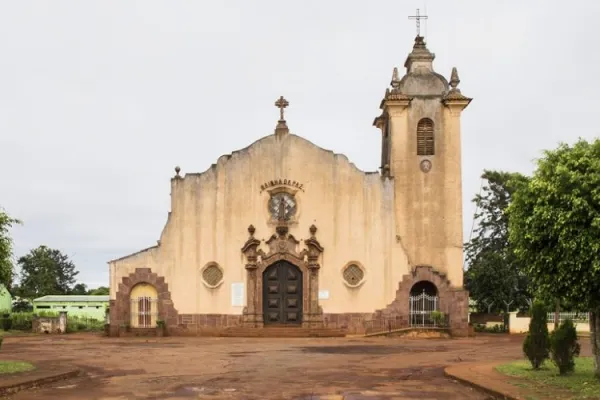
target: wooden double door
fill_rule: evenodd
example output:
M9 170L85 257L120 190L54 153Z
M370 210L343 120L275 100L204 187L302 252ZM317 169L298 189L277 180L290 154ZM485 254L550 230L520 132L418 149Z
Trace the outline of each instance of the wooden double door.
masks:
M301 270L294 265L286 261L278 261L267 268L263 274L263 305L264 321L265 325L273 325L277 324L294 325L302 323L303 303L303 278Z

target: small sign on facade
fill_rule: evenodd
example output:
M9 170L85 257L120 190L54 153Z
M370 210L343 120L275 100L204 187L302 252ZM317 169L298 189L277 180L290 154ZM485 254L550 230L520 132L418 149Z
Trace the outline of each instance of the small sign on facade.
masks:
M329 299L329 291L327 290L319 290L318 297L319 300L324 300Z
M244 283L242 282L235 282L231 284L231 302L232 306L237 307L243 307L244 301Z

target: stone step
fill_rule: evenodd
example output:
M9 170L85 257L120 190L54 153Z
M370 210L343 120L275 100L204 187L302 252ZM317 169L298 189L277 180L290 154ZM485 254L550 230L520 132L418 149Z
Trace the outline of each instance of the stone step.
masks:
M281 327L252 328L242 327L237 327L233 328L228 328L218 333L218 335L225 337L286 337L290 338L311 337L342 337L346 336L346 332L342 329L322 328Z

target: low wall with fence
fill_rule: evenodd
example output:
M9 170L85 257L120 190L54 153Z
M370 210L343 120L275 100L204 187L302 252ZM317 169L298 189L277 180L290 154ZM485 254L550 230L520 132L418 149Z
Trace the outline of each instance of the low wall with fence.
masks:
M78 316L70 316L67 311L65 320L66 326L58 324L59 313L49 312L41 312L36 314L29 312L18 312L14 313L4 313L0 319L0 329L3 331L42 332L56 333L60 329L61 332L78 332L82 331L93 332L100 332L104 330L105 321L93 318L89 318Z
M489 328L499 325L504 325L504 316L500 314L486 313L469 313L469 323L473 325L481 325L485 326Z
M67 329L67 312L60 312L58 316L46 317L42 317L35 315L32 319L32 332L35 333L66 333Z
M589 317L588 313L564 312L558 314L558 323L570 318L574 323L577 331L588 333L590 332ZM509 329L510 333L524 333L528 332L529 326L531 319L529 316L518 316L517 312L511 312L509 320ZM554 330L556 313L548 313L548 330L550 331Z

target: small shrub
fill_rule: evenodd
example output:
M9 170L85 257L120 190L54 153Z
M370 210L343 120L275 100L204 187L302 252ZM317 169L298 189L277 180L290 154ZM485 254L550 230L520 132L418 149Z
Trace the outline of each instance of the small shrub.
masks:
M523 343L523 351L529 360L533 369L538 370L549 356L549 337L547 325L547 313L543 304L537 302L532 306L531 313L531 319L529 327L529 331Z
M157 327L160 328L164 328L166 325L165 321L161 320L157 320L156 323Z
M96 331L100 332L104 330L104 322L96 319L83 316L72 316L67 318L67 332L78 332L83 331L96 332Z
M434 322L434 325L439 327L444 325L445 323L445 314L439 311L434 311L430 314L433 324Z
M575 363L574 358L580 354L580 346L578 342L576 329L571 319L567 319L561 323L559 327L554 331L552 333L550 337L550 349L553 362L558 367L560 375L564 375L574 371Z
M12 313L12 329L15 330L31 332L32 331L32 327L33 313L21 312L23 313Z
M2 328L4 331L8 331L11 330L12 326L12 319L9 314L5 314L2 319Z
M474 332L487 333L506 333L506 331L505 327L499 324L495 325L493 325L489 327L483 324L478 324L474 325Z

